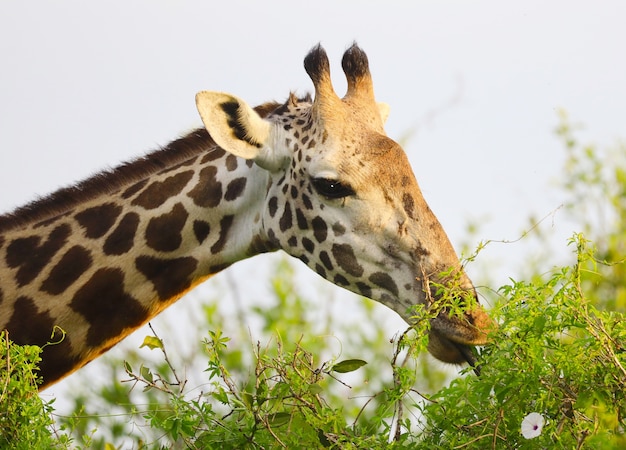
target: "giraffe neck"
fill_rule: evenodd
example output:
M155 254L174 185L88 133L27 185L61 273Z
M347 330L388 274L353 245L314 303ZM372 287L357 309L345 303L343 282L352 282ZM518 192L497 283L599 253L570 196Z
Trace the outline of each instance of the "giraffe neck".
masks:
M4 281L0 293L0 329L8 329L12 340L17 343L43 345L49 341L54 327L60 327L66 334L62 343L45 347L41 369L45 384L50 384L93 359L160 312L196 284L233 263L261 252L275 250L262 233L260 211L268 181L267 173L250 162L227 153L217 147L204 130L197 130L160 151L110 172L98 175L76 187L59 191L49 198L0 218L0 278Z

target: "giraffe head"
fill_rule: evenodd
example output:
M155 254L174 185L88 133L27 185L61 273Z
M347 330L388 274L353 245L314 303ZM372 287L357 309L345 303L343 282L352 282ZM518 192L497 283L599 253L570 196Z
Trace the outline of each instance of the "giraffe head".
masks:
M204 124L217 144L232 154L254 161L267 175L267 189L258 193L265 206L255 221L261 221L261 234L258 244L268 249L279 248L298 258L329 281L387 305L410 323L413 319L412 308L416 303L438 308L439 313L431 320L429 351L438 359L449 363L473 362L469 346L484 344L492 323L485 312L475 301L476 294L470 281L463 271L447 235L423 198L406 156L400 145L385 135L383 126L388 112L387 106L376 102L367 57L355 44L344 53L342 64L348 83L346 95L341 99L332 88L328 56L319 45L305 57L304 65L315 86L315 98L298 99L292 94L286 103L263 118L242 100L229 94L214 92L200 92L195 99ZM449 314L449 306L444 303L462 298L471 303L465 315ZM451 278L455 280L456 294L443 295L440 287L450 283Z

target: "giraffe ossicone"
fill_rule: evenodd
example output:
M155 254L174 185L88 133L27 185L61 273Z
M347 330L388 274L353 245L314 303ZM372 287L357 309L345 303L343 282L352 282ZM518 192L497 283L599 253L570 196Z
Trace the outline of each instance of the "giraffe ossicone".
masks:
M14 343L44 345L41 366L45 388L100 355L205 279L244 258L280 249L297 258L330 282L385 304L410 323L414 304L425 304L441 311L431 322L429 350L437 359L451 363L474 362L470 347L485 344L493 324L482 307L444 231L423 198L403 149L383 132L388 106L376 102L366 54L354 44L345 53L341 63L348 82L347 94L340 99L332 87L329 62L325 51L318 45L305 58L305 69L315 85L315 98L290 96L284 104L267 103L254 108L231 94L201 91L195 101L205 126L169 143L165 148L64 189L0 217L0 329L6 329ZM450 314L450 301L462 298L470 304L464 314ZM45 346L56 326L66 333L62 342ZM444 296L440 286L450 287Z

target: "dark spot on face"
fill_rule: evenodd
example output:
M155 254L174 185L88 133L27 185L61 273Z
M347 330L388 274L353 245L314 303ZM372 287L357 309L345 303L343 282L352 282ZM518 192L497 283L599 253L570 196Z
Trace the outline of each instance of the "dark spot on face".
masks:
M226 151L219 147L214 147L213 150L209 151L202 159L200 162L201 165L207 164L207 163L221 158L226 155Z
M121 255L127 253L133 246L135 236L140 219L138 213L130 212L123 216L115 230L107 237L103 246L103 252L107 255Z
M313 252L315 248L315 244L309 239L305 237L306 238L302 238L302 244L305 249L308 253L313 253Z
M85 231L85 236L89 238L94 239L101 237L113 226L117 218L122 213L122 207L112 203L106 203L78 212L75 216L76 220Z
M384 272L375 272L368 278L371 282L380 287L384 288L396 297L400 294L398 288L395 282L390 275Z
M19 238L11 241L7 247L6 254L6 262L8 266L14 268L19 267L15 277L18 286L23 286L31 282L48 263L52 258L65 244L71 232L71 227L67 224L63 224L56 227L49 235L46 241L40 245L40 236L31 236L24 238Z
M289 203L286 203L285 206L283 213L279 221L279 226L281 231L284 232L292 227L293 224L292 219L292 213L291 208Z
M225 165L228 171L235 171L238 165L237 162L237 158L234 154L230 154L226 157L225 161Z
M366 297L371 298L372 292L371 287L365 283L361 282L356 282L356 286L362 296Z
M122 198L127 199L131 197L140 190L147 184L148 180L149 179L145 179L132 185L124 191L121 195Z
M107 340L121 334L125 329L137 327L147 319L148 313L136 299L124 290L124 276L121 269L113 268L104 268L98 270L75 294L70 304L71 308L82 315L91 325L87 334L86 344L94 347Z
M403 200L402 198L404 208L406 213L409 217L413 219L415 218L414 213L414 209L415 205L413 197L409 194L404 192L403 196Z
M228 233L233 223L234 219L234 215L229 215L223 217L220 221L220 227L219 236L218 240L214 243L210 249L211 253L216 254L222 251L228 240Z
M9 338L18 345L36 345L43 347L42 360L39 364L40 372L45 384L52 383L73 369L77 359L71 356L71 336L66 336L62 342L54 345L44 345L50 341L56 341L59 336L51 337L55 322L47 311L40 311L31 297L21 296L15 301L13 314L8 324Z
M333 244L331 251L334 258L337 263L337 265L347 273L355 277L360 277L363 273L363 267L358 262L351 246L344 244Z
M195 220L193 224L193 229L197 240L201 245L208 236L210 232L210 225L208 222L200 220Z
M224 196L225 200L230 201L234 200L242 195L244 191L246 185L247 179L242 177L233 180L227 185L226 192Z
M130 204L140 206L146 209L154 209L162 205L166 200L179 194L191 179L194 173L192 170L179 173L168 178L162 181L156 181L147 186Z
M174 298L186 291L191 285L192 281L191 277L199 262L195 258L189 257L185 257L169 259L164 259L147 256L139 256L135 262L136 268L152 283L161 301L165 301Z
M335 274L333 278L333 283L339 286L348 286L349 284L348 280L343 276L340 274Z
M177 203L170 212L151 219L148 224L145 231L145 237L147 245L153 249L159 251L168 252L176 250L179 248L182 242L182 231L189 215L185 208L181 203Z
M278 205L278 201L277 197L271 197L268 203L268 207L269 213L272 218L274 217L277 211Z
M305 216L299 208L297 208L296 211L296 216L298 227L300 230L304 230L308 228L308 224L307 220Z
M297 238L294 236L292 236L288 239L287 244L291 247L296 247L298 242Z
M316 273L317 273L323 277L326 278L326 270L321 265L317 264L316 263L315 268Z
M302 193L302 203L306 209L310 210L309 211L313 209L313 203L311 203L311 198L310 200L309 196L304 193ZM309 191L311 189L310 185L309 187Z
M204 167L200 172L200 179L196 185L187 195L192 198L195 204L201 207L215 207L221 202L222 196L222 183L216 179L217 172L217 168L213 166Z
M318 242L321 243L325 241L327 237L327 227L326 223L323 219L317 216L312 220L312 225L315 237Z
M333 231L335 236L340 236L344 235L346 230L345 226L338 222L336 222L332 225L332 229Z
M290 192L293 199L296 199L298 195L298 190L295 185L294 187L292 184Z
M74 246L67 251L61 258L57 264L52 268L47 278L42 282L41 290L54 295L58 295L62 293L80 277L92 264L92 258L90 252L81 246Z
M333 265L331 260L330 257L326 251L321 251L319 255L319 257L321 261L328 270L333 270Z

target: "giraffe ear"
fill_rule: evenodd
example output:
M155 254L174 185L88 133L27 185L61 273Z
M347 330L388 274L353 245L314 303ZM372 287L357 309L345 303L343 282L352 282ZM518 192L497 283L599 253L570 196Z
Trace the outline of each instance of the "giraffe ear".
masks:
M196 105L202 120L207 130L215 142L225 150L237 156L249 159L256 159L260 157L264 147L268 142L272 127L270 123L262 119L246 102L232 95L219 92L203 91L196 94Z

